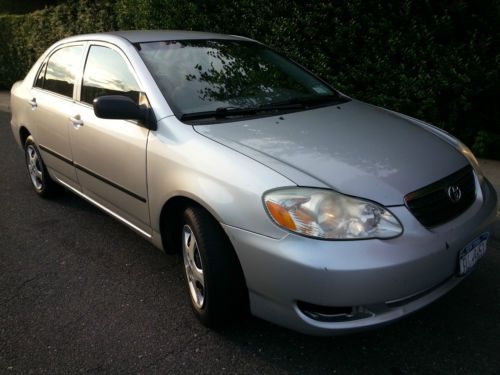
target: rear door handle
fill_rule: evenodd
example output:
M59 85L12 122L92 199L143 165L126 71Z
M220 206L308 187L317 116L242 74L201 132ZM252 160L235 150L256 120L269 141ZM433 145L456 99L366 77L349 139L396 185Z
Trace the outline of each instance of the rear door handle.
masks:
M75 128L79 128L84 125L83 121L81 120L79 115L72 117L70 117L71 124L72 123Z
M29 103L31 106L32 110L36 109L38 105L37 106L36 98L32 98L29 102Z

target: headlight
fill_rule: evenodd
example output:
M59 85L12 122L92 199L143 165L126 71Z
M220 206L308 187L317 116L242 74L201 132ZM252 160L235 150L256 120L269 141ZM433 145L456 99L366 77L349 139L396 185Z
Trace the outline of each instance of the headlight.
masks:
M470 149L464 144L460 141L457 140L458 144L458 147L460 151L466 158L472 166L479 180L479 181L481 185L484 179L484 175L476 158Z
M372 202L347 196L330 190L311 188L284 188L277 190L273 190L264 194L264 203L268 213L275 222L282 227L299 234L307 236L325 239L352 239L389 238L397 236L402 233L402 227L398 220L386 209Z

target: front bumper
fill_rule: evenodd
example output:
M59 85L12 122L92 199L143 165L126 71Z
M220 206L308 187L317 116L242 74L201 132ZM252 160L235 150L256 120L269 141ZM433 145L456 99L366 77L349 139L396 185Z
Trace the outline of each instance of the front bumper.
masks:
M312 239L289 233L281 239L274 239L223 224L239 257L249 290L251 311L256 316L303 333L319 335L329 335L345 333L384 324L404 316L423 307L445 294L459 283L464 277L457 277L458 253L466 244L483 233L489 231L495 218L497 198L494 189L488 181L484 180L482 187L476 182L477 199L468 210L454 220L433 229L425 229L404 206L390 208L403 224L404 232L400 237L387 240L329 241ZM357 311L370 312L359 318L353 317L328 321L314 319L304 313L298 306L298 301L321 306L351 306Z

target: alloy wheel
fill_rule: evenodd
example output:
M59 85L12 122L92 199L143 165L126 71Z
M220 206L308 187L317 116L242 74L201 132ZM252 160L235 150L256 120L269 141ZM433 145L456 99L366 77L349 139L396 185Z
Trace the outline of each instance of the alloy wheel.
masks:
M201 256L197 241L193 231L189 225L184 225L183 230L182 237L183 259L190 292L193 302L197 308L201 309L203 307L205 300L205 281Z
M27 166L32 182L34 186L37 190L41 190L43 187L43 177L42 166L41 161L37 152L34 146L31 144L26 147L26 158Z

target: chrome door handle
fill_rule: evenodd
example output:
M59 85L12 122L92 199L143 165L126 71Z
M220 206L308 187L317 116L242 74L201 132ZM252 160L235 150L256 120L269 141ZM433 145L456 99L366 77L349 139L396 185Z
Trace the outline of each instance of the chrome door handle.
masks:
M78 128L84 125L83 121L78 117L80 116L73 116L75 117L70 117L70 120L74 127L77 128Z
M29 103L31 106L32 110L36 109L38 105L37 106L36 98L32 98L29 102Z

